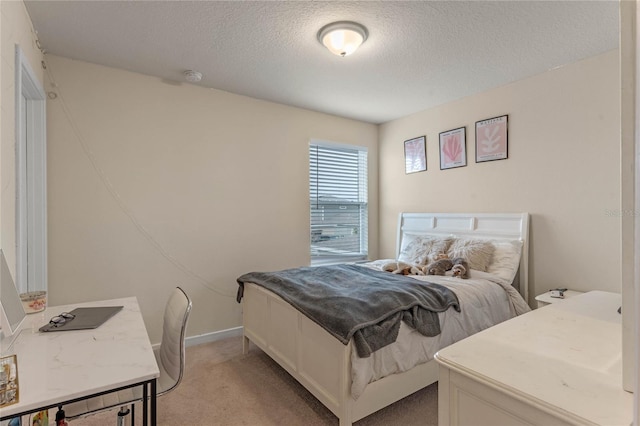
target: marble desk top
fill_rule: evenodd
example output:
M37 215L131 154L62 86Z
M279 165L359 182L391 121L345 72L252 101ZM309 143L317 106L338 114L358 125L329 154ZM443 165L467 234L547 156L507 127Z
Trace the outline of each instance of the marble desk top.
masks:
M3 352L2 356L17 354L19 393L19 403L0 408L0 416L4 417L64 401L150 380L159 376L159 371L136 297L52 307L41 312L29 315L23 325L20 334L9 349ZM97 328L88 330L74 330L42 333L37 330L54 316L77 307L94 306L122 306L124 308Z
M490 328L439 351L435 357L441 365L497 388L508 394L536 405L540 409L554 413L578 423L592 423L606 425L630 425L633 419L633 394L622 390L622 345L621 316L617 311L621 304L621 294L593 291L530 312Z

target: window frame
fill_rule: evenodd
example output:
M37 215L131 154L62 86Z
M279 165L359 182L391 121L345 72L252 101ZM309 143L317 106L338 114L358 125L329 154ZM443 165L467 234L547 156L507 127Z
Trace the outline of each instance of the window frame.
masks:
M369 153L367 147L360 146L315 139L311 139L309 143L308 151L309 183L309 232L310 244L309 242L310 264L313 266L327 264L343 263L364 260L368 259L368 235L369 205L368 182L369 174L368 159ZM348 201L348 203L359 206L358 232L360 240L360 253L338 254L333 255L325 254L321 256L313 254L313 210L312 206L313 200L313 190L312 151L316 147L330 150L335 149L336 152L342 150L349 150L358 151L359 155L364 152L364 161L358 157L358 202ZM317 189L318 182L315 183Z

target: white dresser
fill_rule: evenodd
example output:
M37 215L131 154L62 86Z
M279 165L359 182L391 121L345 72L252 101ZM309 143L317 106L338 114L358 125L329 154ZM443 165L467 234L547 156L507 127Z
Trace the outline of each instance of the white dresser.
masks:
M492 425L631 425L633 418L633 395L622 389L621 332L621 316L618 312L622 297L615 293L592 291L530 312L481 332L439 351L435 356L440 368L439 385L439 425Z

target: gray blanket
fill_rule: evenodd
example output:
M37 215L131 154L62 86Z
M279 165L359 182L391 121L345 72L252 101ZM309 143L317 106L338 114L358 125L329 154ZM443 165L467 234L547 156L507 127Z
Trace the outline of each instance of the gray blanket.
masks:
M251 272L238 278L237 302L241 302L245 283L255 283L277 294L346 345L353 336L359 357L367 357L373 352L395 341L402 321L413 327L426 336L440 335L440 326L437 313L447 310L451 306L460 311L459 303L456 294L444 286L352 264L326 266L297 268L274 272Z

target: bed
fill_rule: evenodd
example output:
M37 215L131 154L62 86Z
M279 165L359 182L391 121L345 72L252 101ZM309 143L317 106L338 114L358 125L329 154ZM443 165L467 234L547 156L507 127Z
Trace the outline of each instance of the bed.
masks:
M459 297L463 315L475 315L485 311L495 318L479 320L475 317L462 317L453 309L438 313L442 327L442 334L431 338L419 335L402 323L397 341L364 358L358 356L353 339L344 344L322 327L273 292L251 282L244 283L242 296L243 312L243 349L246 354L251 341L279 364L339 418L339 426L346 426L437 381L438 367L432 356L437 350L478 331L528 310L528 214L524 213L475 214L445 213L400 213L398 224L396 260L405 257L418 240L445 239L458 243L471 241L491 243L496 250L487 271L473 269L469 280L443 276L414 277L451 288ZM497 249L506 246L518 246L516 262L512 256L500 258ZM383 264L395 259L381 259L358 266L380 270ZM497 265L505 260L511 262L510 273L504 274L504 265ZM476 300L472 293L489 289ZM476 324L471 330L463 330L467 324ZM446 331L452 327L453 333Z

